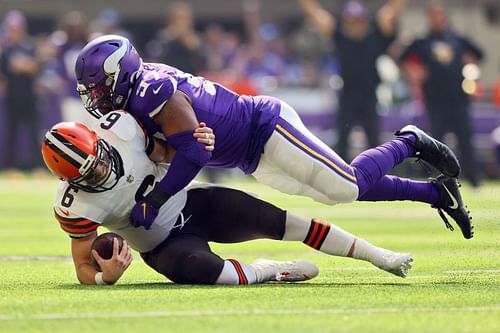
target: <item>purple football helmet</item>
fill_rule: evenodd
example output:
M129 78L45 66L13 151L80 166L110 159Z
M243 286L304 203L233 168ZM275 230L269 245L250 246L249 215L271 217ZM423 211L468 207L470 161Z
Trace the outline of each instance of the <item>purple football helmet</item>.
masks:
M77 90L82 99L85 107L88 112L97 118L113 110L123 109L127 102L131 93L133 85L142 71L142 60L135 49L126 37L115 35L104 35L93 40L86 45L80 52L77 58L75 68L75 72L77 80Z

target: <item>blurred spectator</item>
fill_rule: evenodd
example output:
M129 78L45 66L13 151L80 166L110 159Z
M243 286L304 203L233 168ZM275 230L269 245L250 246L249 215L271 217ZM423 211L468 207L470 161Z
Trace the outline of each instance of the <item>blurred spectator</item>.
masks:
M430 5L427 11L429 31L423 38L415 40L402 54L400 58L404 61L417 58L424 68L423 91L426 109L430 121L432 136L441 140L447 131L451 131L456 135L461 155L461 161L465 175L471 182L474 187L479 185L478 167L472 141L471 118L469 112L470 104L469 95L465 92L468 88L464 83L475 83L470 80L466 82L462 73L464 65L479 62L483 57L483 53L471 40L458 34L449 28L446 10L438 5ZM469 93L474 93L473 88Z
M249 44L247 52L248 60L245 70L246 76L250 78L259 89L273 88L279 85L286 86L295 86L299 85L302 77L301 71L299 67L291 57L288 47L287 41L278 26L269 23L263 24L261 21L260 4L260 0L246 0L244 3L244 18L246 31L249 40Z
M1 42L0 74L5 83L6 131L5 139L6 163L6 168L17 168L23 170L29 170L41 165L41 160L39 152L38 123L38 114L36 106L36 98L34 88L34 78L38 74L40 66L35 56L35 46L30 36L27 35L27 24L25 16L19 11L14 10L7 13L3 22L4 37ZM28 151L20 150L18 143L24 141L20 134L28 134L30 147Z
M119 35L128 38L129 40L133 40L131 34L126 30L122 26L122 17L119 11L112 8L102 10L97 16L96 19L91 22L90 27L90 35L88 39L91 40L101 35L112 34Z
M236 32L225 31L222 26L215 24L209 24L204 31L204 44L206 55L207 64L206 69L201 75L212 81L220 83L231 89L239 94L252 95L257 95L257 90L253 83L245 74L247 58L240 36Z
M348 1L343 9L340 23L333 15L322 8L316 0L299 0L303 10L311 22L324 37L333 39L340 65L340 74L343 80L343 85L340 97L340 104L337 117L337 127L339 134L339 139L337 145L337 151L344 159L349 160L348 151L348 138L353 125L359 123L364 129L369 146L374 148L378 143L378 118L376 112L376 89L380 81L376 66L376 61L379 56L387 52L388 48L395 39L396 33L396 23L406 4L406 0L390 0L385 3L376 14L373 20L369 17L367 9L358 1Z
M300 65L301 75L302 75L300 85L307 87L324 87L330 90L331 88L329 81L332 79L332 75L338 75L339 71L337 62L333 54L333 48L332 41L322 38L318 38L318 32L312 25L304 21L297 30L293 31L289 34L289 48L292 55L296 62Z
M90 115L84 110L82 102L76 90L76 81L74 68L77 56L79 52L86 44L88 40L88 25L86 20L82 13L77 11L73 11L66 14L63 19L62 26L62 30L55 31L51 36L51 41L57 47L56 70L62 81L62 86L60 100L61 112L63 121L74 121L90 125L92 120Z
M492 89L492 98L494 105L498 108L500 108L500 75L499 75L493 84Z
M37 110L39 117L39 129L41 133L47 130L56 122L61 121L61 111L59 105L60 96L66 87L58 71L58 64L57 60L58 48L53 42L51 36L43 34L36 37L36 57L39 62L40 69L35 79L35 92L37 96Z
M212 23L206 27L204 33L205 47L205 51L207 56L206 69L208 71L222 71L226 67L231 56L232 50L227 48L227 35L222 26L216 23Z
M155 61L167 64L178 68L188 73L196 75L205 69L205 56L201 40L194 28L194 19L192 9L188 3L184 2L175 2L169 5L167 12L167 19L166 26L157 34L156 38L148 43L147 48L147 52L151 61Z

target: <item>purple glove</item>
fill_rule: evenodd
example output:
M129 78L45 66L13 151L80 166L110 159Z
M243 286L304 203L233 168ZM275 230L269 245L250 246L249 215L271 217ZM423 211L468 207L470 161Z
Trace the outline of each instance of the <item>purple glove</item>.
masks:
M150 229L152 224L159 213L159 209L156 208L146 201L146 198L136 203L132 210L130 217L130 221L133 226L137 228L143 226L146 230Z
M160 207L167 201L170 196L159 189L157 185L144 199L137 202L133 208L131 212L130 218L130 222L133 226L137 228L143 226L147 230L149 230L155 219L158 215Z

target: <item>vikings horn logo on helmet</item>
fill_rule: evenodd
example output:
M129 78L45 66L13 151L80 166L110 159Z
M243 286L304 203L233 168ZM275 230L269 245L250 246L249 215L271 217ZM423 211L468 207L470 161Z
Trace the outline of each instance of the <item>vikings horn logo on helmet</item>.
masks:
M75 67L75 72L77 80L77 90L82 99L86 110L92 115L97 118L113 110L123 109L126 105L132 91L133 85L142 71L142 60L135 49L126 37L115 35L104 35L93 40L82 49L78 55Z

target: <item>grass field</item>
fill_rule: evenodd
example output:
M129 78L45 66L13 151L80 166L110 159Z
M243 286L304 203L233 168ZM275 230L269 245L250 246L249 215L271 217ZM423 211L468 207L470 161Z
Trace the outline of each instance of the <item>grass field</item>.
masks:
M472 240L464 240L459 231L448 232L435 211L420 203L359 203L330 207L314 203L308 199L287 196L251 182L240 182L230 184L256 193L272 202L301 215L322 217L374 243L394 250L412 252L415 258L414 267L407 279L401 279L379 270L366 263L343 258L330 257L309 249L301 244L259 241L230 245L214 245L215 250L224 256L236 258L247 262L259 257L278 259L304 258L314 261L320 268L320 276L306 283L290 284L273 283L240 287L234 286L181 286L172 284L144 265L136 253L134 262L116 286L79 286L70 257L69 240L52 218L51 206L56 186L54 180L8 180L0 178L0 332L254 332L500 332L500 183L489 183L476 193L465 186L464 195L473 213L476 235Z

